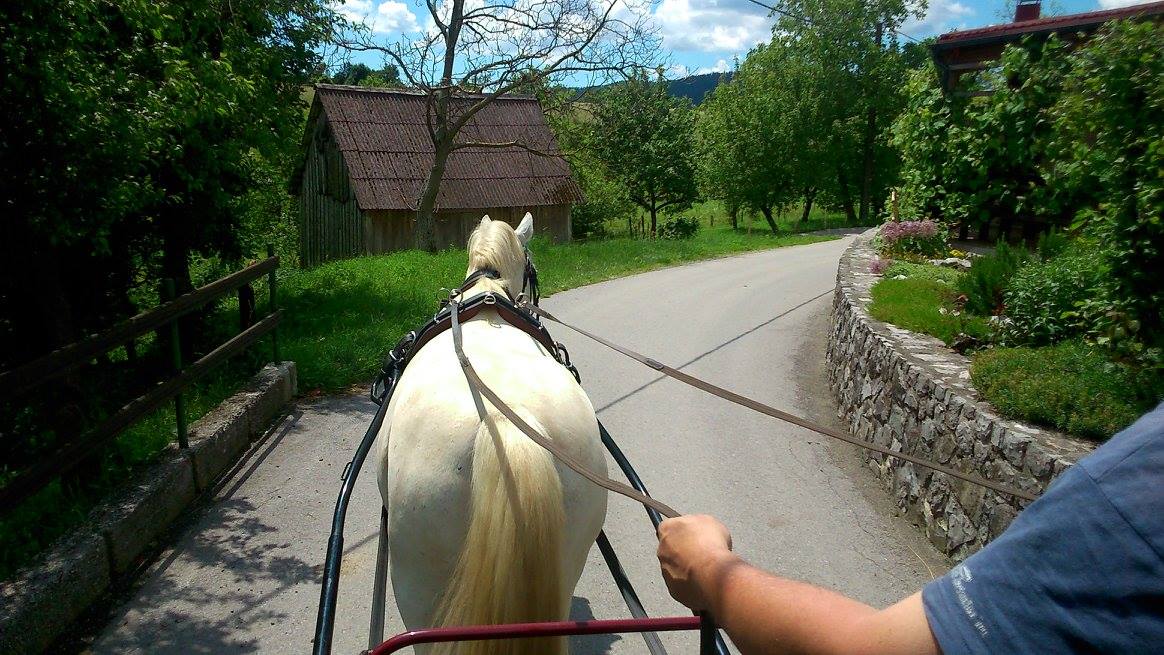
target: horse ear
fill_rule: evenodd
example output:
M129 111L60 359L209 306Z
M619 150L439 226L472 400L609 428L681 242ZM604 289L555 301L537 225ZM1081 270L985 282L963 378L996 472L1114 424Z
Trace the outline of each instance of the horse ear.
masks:
M533 235L533 218L531 213L527 212L516 230L517 235L521 244L524 246L528 244Z
M483 227L487 225L491 222L491 220L488 214L487 214L482 217L482 218L480 222L480 226Z

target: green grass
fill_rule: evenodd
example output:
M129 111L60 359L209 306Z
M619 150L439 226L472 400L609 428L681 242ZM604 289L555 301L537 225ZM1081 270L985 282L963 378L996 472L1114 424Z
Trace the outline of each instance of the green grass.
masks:
M928 264L923 264L900 261L895 261L883 272L883 278L892 279L902 275L908 278L926 279L944 283L954 288L964 273L956 269Z
M951 284L925 277L913 277L905 279L882 279L871 288L872 302L869 307L869 312L874 318L906 329L936 337L949 345L960 332L979 338L985 338L989 332L987 320L982 317L965 314L955 315L954 305L955 291Z
M1164 381L1157 376L1153 378L1113 361L1102 351L1080 341L1068 341L1052 346L1033 348L998 348L979 353L974 357L971 368L972 381L983 396L1005 416L1057 429L1071 434L1098 440L1105 440L1128 425L1155 405L1164 394Z
M289 272L280 282L281 304L288 314L280 336L284 356L298 362L300 390L334 391L356 384L368 383L385 355L403 333L425 322L434 312L443 287L458 285L465 273L467 257L464 250L454 249L433 255L414 251L328 263L315 269ZM719 224L713 228L704 228L691 240L637 240L622 238L563 245L535 241L532 247L534 261L538 268L543 295L612 278L686 262L749 251L817 242L831 238L817 235L774 236L769 232L748 233Z

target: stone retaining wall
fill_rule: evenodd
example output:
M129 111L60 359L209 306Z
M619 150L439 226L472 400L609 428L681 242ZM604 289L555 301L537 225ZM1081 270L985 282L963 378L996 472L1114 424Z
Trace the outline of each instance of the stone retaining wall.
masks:
M871 287L880 277L869 273L869 264L877 257L871 245L873 229L859 236L842 257L839 267L827 353L830 384L839 404L838 414L855 437L1040 494L1059 473L1093 450L1095 444L1000 417L990 405L980 399L970 380L968 359L944 346L939 340L875 320L867 313ZM960 561L1003 532L1026 503L879 453L867 453L866 461L894 496L900 510L915 517L924 526L929 540L941 551Z
M296 368L293 361L266 365L242 392L235 394L190 427L188 451L172 446L162 453L158 461L125 488L94 510L88 522L49 549L36 565L19 573L13 580L0 582L0 655L37 653L44 650L96 601L110 589L114 580L132 570L149 545L154 542L198 495L208 489L265 430L296 393Z

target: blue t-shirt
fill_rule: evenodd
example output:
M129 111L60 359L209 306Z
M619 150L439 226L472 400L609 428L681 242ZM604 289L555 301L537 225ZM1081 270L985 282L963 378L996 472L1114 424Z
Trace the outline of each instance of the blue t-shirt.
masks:
M1163 403L1067 471L995 541L923 589L923 603L929 624L943 653L1164 653L1164 407Z

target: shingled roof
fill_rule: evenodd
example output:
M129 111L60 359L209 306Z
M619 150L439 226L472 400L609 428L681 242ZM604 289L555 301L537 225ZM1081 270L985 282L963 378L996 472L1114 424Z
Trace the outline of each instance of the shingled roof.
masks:
M582 194L562 156L536 98L505 95L479 111L467 124L456 140L501 143L515 141L552 156L538 155L520 147L459 149L450 155L435 209L446 210L557 205L581 202ZM423 92L318 84L312 114L315 121L320 113L325 114L347 167L360 210L415 210L433 160L433 147L425 120L426 102ZM460 96L453 101L468 104L481 96Z
M1108 21L1121 19L1158 16L1164 14L1164 1L1148 3L1074 14L1051 16L1029 20L1024 20L972 29L954 31L940 35L934 46L938 49L1001 41L1013 41L1028 34L1042 34L1055 32L1088 31Z

